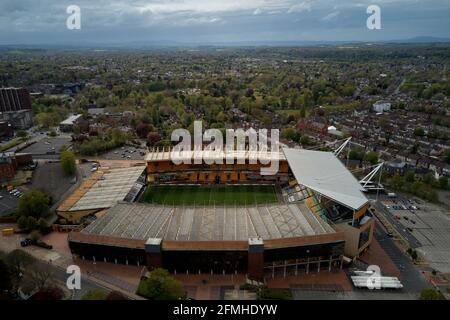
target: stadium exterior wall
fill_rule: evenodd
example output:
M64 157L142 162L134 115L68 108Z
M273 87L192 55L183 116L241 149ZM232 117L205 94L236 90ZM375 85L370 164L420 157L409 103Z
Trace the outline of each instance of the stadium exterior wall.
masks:
M151 239L147 241L112 237L99 235L89 235L78 232L71 232L69 236L69 246L72 253L84 259L125 264L147 265L150 270L157 267L163 267L173 273L211 273L219 274L244 273L255 279L262 279L264 272L264 268L275 263L280 263L289 260L324 259L340 257L344 254L344 235L340 233L328 234L304 237L268 240L256 239L251 239L247 241L166 241L159 239ZM153 241L150 246L149 241Z

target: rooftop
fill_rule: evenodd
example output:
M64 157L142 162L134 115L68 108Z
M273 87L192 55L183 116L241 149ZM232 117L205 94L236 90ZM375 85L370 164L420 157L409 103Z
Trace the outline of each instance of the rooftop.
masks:
M59 124L68 125L73 125L78 119L82 117L82 114L74 114L70 116L66 119Z
M184 161L189 159L193 161L194 157L199 159L203 159L203 161L224 159L222 160L229 159L233 161L251 159L260 160L262 159L270 161L281 160L285 160L285 155L281 152L247 150L211 150L207 149L199 150L197 149L189 151L178 151L168 148L163 148L161 149L157 148L150 151L146 156L145 160L149 162L156 161L171 161L173 160Z
M284 148L283 151L291 169L298 183L303 185L330 199L354 210L358 210L369 202L361 191L362 188L358 181L339 159L331 152L316 151L301 149L294 149Z
M58 210L59 211L74 211L110 208L119 201L123 201L136 184L138 179L146 168L143 166L138 166L136 167L124 168L104 170L100 170L94 173L89 179L85 180L77 190L62 203Z
M175 241L247 241L251 238L273 239L323 235L336 233L331 227L318 216L312 213L305 204L291 204L287 205L281 204L262 206L238 206L234 207L226 206L215 207L211 206L168 206L121 202L110 208L106 214L92 223L80 232L86 235L94 235L141 240L146 240L150 238L158 238Z

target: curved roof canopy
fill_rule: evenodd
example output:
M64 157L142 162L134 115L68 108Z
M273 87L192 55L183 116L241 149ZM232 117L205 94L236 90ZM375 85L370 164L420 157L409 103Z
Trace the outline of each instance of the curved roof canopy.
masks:
M282 148L291 169L298 183L305 186L330 199L354 210L358 210L369 202L361 191L362 188L358 181L353 175L335 155L331 152L316 151L301 149Z

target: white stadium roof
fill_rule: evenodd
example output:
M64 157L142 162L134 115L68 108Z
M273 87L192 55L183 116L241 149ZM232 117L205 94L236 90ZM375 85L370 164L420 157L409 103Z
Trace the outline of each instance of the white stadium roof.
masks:
M335 155L331 152L316 151L301 149L282 148L291 169L298 183L307 187L326 197L352 209L357 210L367 204L368 200L361 191L361 186L358 181L353 175Z

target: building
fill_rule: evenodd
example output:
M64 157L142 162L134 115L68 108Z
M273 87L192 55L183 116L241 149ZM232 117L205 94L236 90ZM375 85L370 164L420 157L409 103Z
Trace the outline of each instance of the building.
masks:
M59 127L60 131L65 132L73 132L74 130L74 126L82 120L83 115L81 114L74 114L72 115L71 115L66 119L59 124Z
M378 101L373 104L373 108L374 112L379 113L383 113L391 110L391 103L383 101Z
M12 123L13 128L18 129L28 129L32 124L32 120L33 116L31 98L29 93L27 89L21 88L0 88L0 121Z
M267 152L262 159L258 152L248 151L233 151L223 150L219 152L212 152L205 150L183 151L175 154L173 150L162 148L163 149L156 148L146 155L147 169L147 175L148 183L197 183L201 184L220 183L236 184L253 182L260 183L264 183L287 182L289 167L283 153L275 153ZM278 172L274 175L261 175L261 170L270 165L261 164L271 160L276 160L279 164ZM177 165L171 160L176 157L180 161L187 162L188 160L192 164L185 164ZM198 157L203 159L201 164L196 164L193 157ZM215 164L209 165L205 164L214 161L218 162L219 158L223 164ZM226 164L232 159L233 164Z
M0 138L12 138L14 135L14 130L12 124L6 121L0 121Z
M139 191L134 191L132 196L126 196L131 187L120 187L121 197L114 197L111 191L104 191L112 196L107 202L100 194L91 194L95 188L82 187L79 195L65 202L65 212L86 211L101 212L94 221L82 230L69 234L69 246L73 254L83 259L129 264L146 265L150 269L162 267L174 273L191 273L224 274L243 273L254 279L282 275L326 271L342 267L343 261L358 256L369 247L373 236L374 221L366 198L358 181L332 152L326 152L284 148L282 152L271 152L267 156L279 162L279 172L270 178L259 174L263 164L250 162L254 154L250 151L227 151L216 153L215 158L241 160L240 164L184 164L177 166L171 162L170 150L154 150L147 155L146 179L149 189L155 184L247 184L272 183L280 190L280 203L267 205L223 206L172 206L143 203L133 203ZM202 153L203 157L213 156L205 150L186 151L178 156L191 159L195 153ZM65 214L60 206L58 214ZM92 185L102 182L97 180Z
M32 155L25 153L18 153L16 154L12 152L6 152L4 153L0 153L0 182L6 182L14 177L19 167L32 163Z
M145 180L144 166L135 166L137 167L113 169L102 169L95 172L86 180L57 208L57 213L64 222L73 224L80 223L84 217L98 213L113 206L119 201L129 200L134 201L144 184Z

